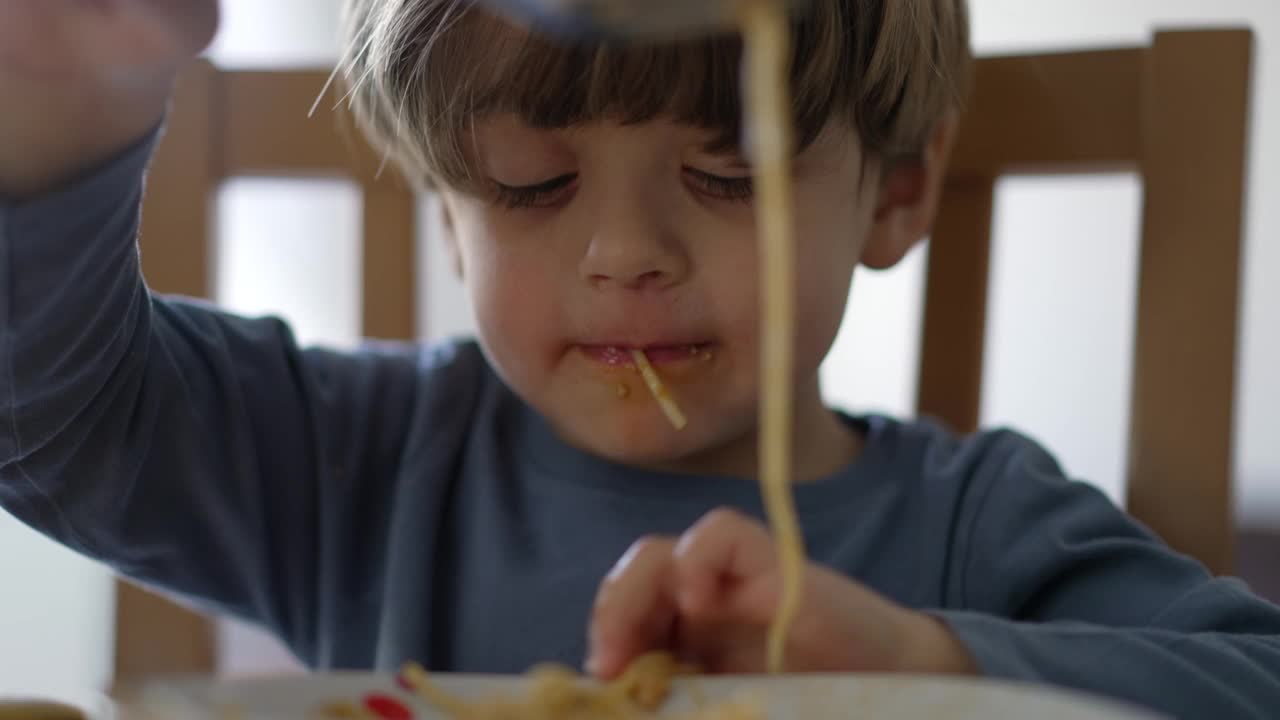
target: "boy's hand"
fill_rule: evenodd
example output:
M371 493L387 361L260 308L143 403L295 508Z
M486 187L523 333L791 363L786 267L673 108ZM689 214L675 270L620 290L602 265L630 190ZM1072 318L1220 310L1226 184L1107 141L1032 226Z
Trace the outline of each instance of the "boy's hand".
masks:
M160 119L172 83L183 63L196 55L208 43L217 27L217 0L1 0L0 9L0 119L0 194L21 196L39 193L71 174L97 162L139 136Z
M657 537L639 541L617 564L600 587L591 624L588 670L604 679L614 678L634 659L647 651L668 650L712 673L757 673L765 671L765 638L780 594L775 545L763 525L734 512L721 510L708 515L678 539ZM855 582L811 563L805 568L802 602L787 644L786 668L796 672L898 671L924 673L973 673L977 670L965 649L939 620L898 606Z
M106 90L118 84L125 89L174 71L186 60L199 53L211 39L217 25L217 0L6 0L0 4L0 71L54 83L75 83L83 87L91 84Z

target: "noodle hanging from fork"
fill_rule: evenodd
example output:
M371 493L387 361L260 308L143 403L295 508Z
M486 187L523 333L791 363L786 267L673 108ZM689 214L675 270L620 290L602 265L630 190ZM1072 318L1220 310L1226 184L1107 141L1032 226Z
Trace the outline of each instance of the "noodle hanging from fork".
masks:
M784 5L776 0L744 0L741 22L745 46L748 80L746 87L751 153L756 166L762 314L761 352L762 368L760 479L766 512L777 547L782 584L779 603L767 640L767 668L772 674L784 670L786 640L800 603L805 548L791 491L794 345L795 337L795 270L791 165L794 142L788 87L790 44L789 24Z

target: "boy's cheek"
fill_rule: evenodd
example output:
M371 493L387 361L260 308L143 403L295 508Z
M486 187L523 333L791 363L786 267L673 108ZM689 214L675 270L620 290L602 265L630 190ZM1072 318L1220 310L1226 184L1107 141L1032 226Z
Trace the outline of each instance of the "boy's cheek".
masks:
M803 375L822 362L829 351L841 326L849 300L854 267L836 254L824 258L808 248L809 255L798 257L796 290L797 350L797 371Z
M539 370L545 362L550 361L563 342L563 329L558 327L555 310L549 307L541 289L531 285L521 286L502 283L486 283L485 287L477 289L472 298L479 330L486 343L503 366L518 366L526 372Z

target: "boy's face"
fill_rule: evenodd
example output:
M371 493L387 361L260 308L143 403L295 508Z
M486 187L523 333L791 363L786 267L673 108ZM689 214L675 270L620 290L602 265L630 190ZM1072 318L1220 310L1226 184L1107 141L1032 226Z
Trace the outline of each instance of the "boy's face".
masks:
M500 376L571 444L618 462L662 469L750 475L753 471L760 370L758 264L750 170L739 156L707 152L708 133L662 120L636 125L596 124L565 130L534 129L514 117L494 116L477 122L470 151L482 180L495 188L489 194L443 192L453 246L475 307L481 343ZM829 129L798 158L794 166L798 300L795 386L797 428L832 421L818 394L818 368L840 325L852 277L878 216L879 172L864 164L854 133ZM688 427L678 432L665 418L632 365L629 350L643 349L689 419ZM805 437L798 432L796 454L803 458Z

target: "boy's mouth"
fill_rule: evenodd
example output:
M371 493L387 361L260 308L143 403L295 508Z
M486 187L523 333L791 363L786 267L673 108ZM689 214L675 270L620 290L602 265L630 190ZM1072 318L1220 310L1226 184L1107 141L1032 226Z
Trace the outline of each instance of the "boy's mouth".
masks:
M633 368L635 364L632 355L633 350L641 350L652 365L660 367L708 358L713 346L708 342L646 345L642 346L621 344L582 344L577 347L587 358L612 368Z

